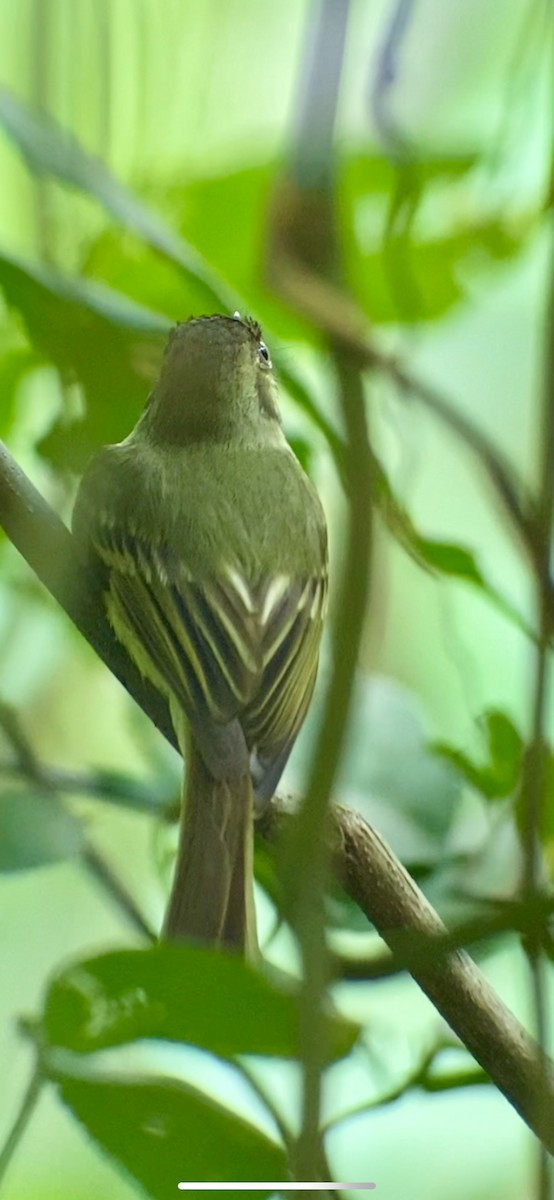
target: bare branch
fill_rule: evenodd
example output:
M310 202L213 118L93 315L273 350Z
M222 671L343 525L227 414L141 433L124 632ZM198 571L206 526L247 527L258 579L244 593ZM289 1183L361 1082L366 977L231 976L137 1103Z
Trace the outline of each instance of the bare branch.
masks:
M466 952L460 951L444 954L442 947L447 930L436 912L388 846L357 812L338 805L333 810L335 845L335 869L346 890L483 1069L542 1141L549 1152L554 1153L554 1063L540 1053L537 1045L498 996ZM262 831L269 838L274 839L282 822L292 819L282 802L275 800L270 811L263 820ZM417 934L414 951L410 951L408 932ZM429 950L435 938L437 942L436 960L432 960ZM423 939L428 953L422 954Z

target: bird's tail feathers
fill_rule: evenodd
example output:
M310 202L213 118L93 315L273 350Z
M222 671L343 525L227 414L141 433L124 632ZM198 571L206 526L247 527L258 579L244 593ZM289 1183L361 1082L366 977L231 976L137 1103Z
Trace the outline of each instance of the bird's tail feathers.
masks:
M164 921L162 937L168 940L192 939L206 944L219 944L238 951L250 958L256 957L257 948L253 885L253 798L251 781L248 773L231 781L214 779L191 739L188 751L188 765L183 800L178 851L170 899Z

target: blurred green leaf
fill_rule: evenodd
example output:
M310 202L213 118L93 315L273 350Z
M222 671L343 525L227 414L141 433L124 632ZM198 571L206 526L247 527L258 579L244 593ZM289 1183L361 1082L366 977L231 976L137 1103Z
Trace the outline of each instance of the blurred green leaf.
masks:
M388 525L409 554L422 566L437 573L464 581L478 588L501 614L529 638L534 639L536 634L518 611L484 576L475 559L473 552L458 544L425 538L418 533L408 517L398 507L393 512L393 523ZM403 518L399 523L398 511ZM388 500L389 508L392 502Z
M340 801L360 811L369 823L375 826L410 870L422 875L444 862L446 840L461 797L460 780L447 763L439 761L427 746L418 698L393 679L375 675L370 678L360 673L357 679L345 754L341 767L337 797ZM309 714L306 729L291 756L290 786L301 793L304 785L304 772L310 767L314 739L319 727L322 696L317 694ZM351 925L347 909L343 906L345 917ZM355 926L359 928L359 913L355 918Z
M72 280L53 272L31 267L5 254L0 254L0 284L8 304L20 312L33 345L46 361L52 362L66 381L80 380L90 405L86 420L69 424L59 420L41 446L42 452L58 466L81 469L92 451L102 444L119 440L127 434L144 404L149 382L156 374L168 325L164 318L92 282Z
M501 614L529 638L535 639L535 633L518 611L484 576L471 550L458 544L425 537L419 533L403 503L395 493L381 461L374 455L373 462L376 501L381 516L390 534L418 566L437 574L459 579L478 588Z
M168 321L189 317L202 303L202 298L195 286L176 269L172 260L162 257L146 245L119 228L107 228L88 247L81 263L83 276L99 280L118 293L137 301L151 310L167 316Z
M409 241L403 238L398 255L394 258L394 238L389 241L386 257L379 242L374 249L365 249L365 241L360 241L348 255L349 268L348 275L359 302L372 321L385 324L398 321L419 322L435 320L443 316L467 296L469 277L461 269L477 265L481 267L513 258L528 242L531 230L522 228L520 233L509 233L498 220L474 225L463 232L428 241L418 240L414 234ZM400 313L398 296L402 296L402 309Z
M269 190L274 177L274 167L264 167L204 180L173 190L173 202L191 237L217 267L219 275L197 249L167 228L164 222L113 176L101 161L87 153L72 135L47 116L24 105L6 89L0 88L0 122L18 147L33 171L53 176L95 198L107 212L180 271L185 288L148 286L148 296L166 294L160 309L181 320L189 308L232 312L240 303L237 289L242 285L258 320L278 323L282 334L315 338L313 329L275 299L261 281ZM57 430L54 439L45 443L44 454L61 465L75 457L75 469L82 467L92 448L115 439L110 435L94 434L95 419L90 418L88 427L79 430L79 442ZM329 439L333 450L336 437L292 366L287 362L274 337L270 337L283 383ZM153 268L157 279L167 279L167 271L159 263ZM137 273L122 287L135 293ZM170 306L169 296L179 297L178 307ZM141 273L142 281L148 281L148 269ZM225 283L225 277L233 280L233 289ZM94 269L94 257L88 267Z
M110 214L161 254L167 257L202 287L208 300L228 308L233 308L233 298L193 248L175 234L129 190L114 177L102 161L86 152L72 134L43 113L28 107L5 88L0 88L0 121L7 135L13 140L33 172L52 176L95 198Z
M374 456L373 462L376 496L382 517L391 534L418 565L433 571L462 578L481 586L485 586L484 578L471 551L461 545L427 538L419 533L403 503L395 493L382 462Z
M297 1058L299 1050L298 1005L295 992L278 987L263 974L233 955L202 948L166 944L143 950L113 953L84 961L66 970L50 984L45 1003L44 1026L46 1037L51 1043L84 1053L149 1037L194 1044L224 1057L248 1053ZM335 1015L329 1015L327 1025L330 1058L343 1057L352 1047L358 1034L357 1026Z
M289 435L288 440L293 452L307 474L310 475L311 471L313 456L313 447L304 437Z
M80 821L69 813L62 803L55 796L41 795L16 789L0 793L0 872L12 872L31 869L79 856L83 842L83 830Z
M311 326L277 299L264 282L262 268L265 259L268 214L278 169L277 162L253 166L165 188L163 198L173 221L225 279L232 279L235 287L246 297L263 325L278 327L282 337L307 340L319 344L320 338ZM396 181L396 171L385 158L351 156L344 159L340 184L341 196L344 187L347 206L355 194L365 202L373 194L377 195L383 211ZM458 178L475 166L475 156L443 156L417 165L417 175L419 188L441 181ZM442 241L437 256L435 242L422 242L427 257L422 264L429 291L445 288L445 298L438 311L444 311L463 294L458 284L444 277ZM373 291L382 292L382 299L373 314L375 320L382 319L381 308L385 306L389 320L397 319L398 312L379 238L376 243L367 285ZM357 246L355 252L365 280L367 265ZM500 242L491 235L491 243L499 253Z
M426 225L417 218L419 202L429 189L439 185L444 197L448 197L447 182L470 170L475 160L448 158L419 163L414 167L411 199L401 190L401 220L391 222L391 201L399 185L394 166L385 167L372 158L354 155L344 159L341 175L341 228L347 277L360 304L371 320L378 323L427 321L440 318L467 295L472 270L511 259L527 244L543 214L540 207L517 223L505 221L501 213L492 217L467 219L465 204L463 225L455 219L460 204L453 208L450 223L442 236L428 236Z
M272 343L273 356L281 373L286 366L286 353L279 361L279 347L271 332L275 327L283 340L306 341L320 346L321 338L310 322L306 321L277 297L264 278L268 219L274 189L279 170L279 162L273 162L223 172L166 189L164 199L170 207L172 219L205 257L209 258L223 278L229 279L259 320Z
M167 1079L75 1078L57 1071L55 1077L63 1101L94 1140L134 1178L154 1200L166 1200L177 1193L179 1181L217 1182L283 1181L287 1180L285 1150L253 1126L187 1084ZM262 1187L258 1195L269 1195L270 1191Z
M458 748L441 741L435 742L430 746L433 752L453 765L460 774L482 795L489 800L501 800L513 794L516 790L520 775L523 752L523 744L521 736L510 718L500 710L489 710L483 716L480 722L485 742L486 759L480 762L473 759Z
M541 828L540 833L545 859L551 881L554 877L554 749L548 745L546 753L546 773L544 803L541 815ZM517 798L515 813L519 834L524 836L528 826L528 814L524 814L523 808L527 801L524 789L520 789ZM554 938L552 944L548 949L549 956L554 962Z
M39 357L30 349L23 347L18 347L7 351L0 360L0 437L5 438L9 431L15 414L16 401L20 384L40 363Z
M472 582L480 586L484 586L484 578L475 561L474 555L466 548L454 543L448 543L429 539L416 535L414 542L414 548L426 565L443 574L449 575Z
M379 193L387 197L396 190L399 174L404 168L398 166L392 159L382 155L354 150L350 155L343 155L342 171L348 178L349 186L361 195ZM462 177L475 167L478 159L475 154L445 154L409 162L410 174L415 184L421 187Z

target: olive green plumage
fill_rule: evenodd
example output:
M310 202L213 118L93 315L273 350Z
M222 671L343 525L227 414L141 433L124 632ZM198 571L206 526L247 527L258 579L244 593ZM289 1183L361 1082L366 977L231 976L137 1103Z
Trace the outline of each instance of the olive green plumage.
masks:
M273 793L305 715L314 685L325 602L327 561L325 521L317 495L288 446L280 425L269 356L255 323L215 315L179 324L170 336L161 376L135 429L123 443L105 448L91 463L83 479L74 511L74 531L94 569L103 573L107 608L114 630L140 669L168 698L181 750L189 757L189 777L176 878L166 924L166 936L192 936L244 947L252 940L251 881L240 882L251 870L252 787L259 805Z

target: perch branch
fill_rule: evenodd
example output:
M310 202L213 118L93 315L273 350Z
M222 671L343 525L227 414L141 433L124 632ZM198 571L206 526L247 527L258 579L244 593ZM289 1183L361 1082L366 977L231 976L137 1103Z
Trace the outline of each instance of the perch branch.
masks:
M539 1054L539 1047L500 999L465 951L444 951L447 928L392 851L360 814L343 806L332 809L335 870L345 889L375 927L401 964L408 971L483 1069L539 1137L550 1152L554 1153L554 1062ZM262 820L262 833L270 840L276 840L281 825L292 818L283 803L276 799ZM536 1112L539 1092L541 1097L540 1113Z

